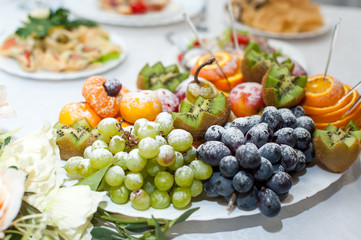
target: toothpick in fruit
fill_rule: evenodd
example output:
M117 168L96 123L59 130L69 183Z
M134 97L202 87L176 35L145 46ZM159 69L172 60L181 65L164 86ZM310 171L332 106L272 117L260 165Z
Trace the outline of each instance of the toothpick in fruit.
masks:
M328 70L332 54L335 45L336 39L336 38L339 28L340 22L341 24L341 18L335 25L333 29L333 31L331 39L331 43L330 45L328 57L324 74L324 76L323 81L324 79L325 81Z

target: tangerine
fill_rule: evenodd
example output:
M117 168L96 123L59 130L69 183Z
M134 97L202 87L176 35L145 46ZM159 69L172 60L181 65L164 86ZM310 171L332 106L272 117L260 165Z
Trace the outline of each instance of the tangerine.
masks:
M130 92L123 96L120 103L120 112L123 119L128 122L132 124L139 118L145 118L151 121L155 120L156 116L162 111L162 106L161 102L157 96L155 92L148 90L141 91L135 92Z
M107 80L104 76L93 76L88 78L87 78L83 85L82 94L86 100L89 104L99 116L103 118L114 117L119 114L119 107L120 101L124 93L130 92L116 79L111 79Z
M345 93L344 88L341 82L328 75L327 74L324 80L324 75L320 74L308 78L307 84L305 88L306 91L304 99L304 105L316 107L325 107L335 105L338 101Z
M97 126L101 119L95 112L88 103L84 102L73 102L65 105L62 109L59 116L59 122L66 125L70 126L71 125L78 120L85 118L93 128Z

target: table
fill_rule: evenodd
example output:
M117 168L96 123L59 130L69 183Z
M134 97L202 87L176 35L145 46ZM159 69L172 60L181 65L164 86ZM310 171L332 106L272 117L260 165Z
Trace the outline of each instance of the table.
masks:
M260 214L252 216L224 220L204 221L190 221L177 225L168 232L167 236L177 239L308 239L361 239L361 164L358 159L350 169L345 172L342 178L323 191L308 199L291 206L284 207L278 216L270 219ZM16 136L21 136L30 131L39 128L44 120L56 123L61 107L69 102L82 101L81 87L85 79L80 79L68 81L40 81L24 79L0 72L0 84L4 84L7 88L9 101L17 112L17 117L12 119L0 119L0 126L8 130L23 127ZM106 78L117 77L131 90L135 89L136 76L146 62L153 64L159 60L166 64L171 64L175 62L174 56L170 54L172 46L165 39L166 33L173 31L180 35L192 36L188 27L183 23L160 27L144 28L133 28L110 26L103 26L108 30L118 34L125 40L129 54L125 62L118 67L104 74ZM361 9L344 7L323 5L321 10L335 22L342 17L342 23L329 70L329 74L350 85L354 85L360 80L359 73L361 56L361 34L359 25L361 21ZM323 73L327 57L331 33L305 40L287 40L303 53L307 62L307 67L310 75ZM219 34L226 26L223 14L218 10L224 7L224 0L207 0L208 4L207 12L208 16L207 25L210 33ZM9 30L14 29L25 16L25 12L17 8L18 2L8 2L0 7L0 26Z

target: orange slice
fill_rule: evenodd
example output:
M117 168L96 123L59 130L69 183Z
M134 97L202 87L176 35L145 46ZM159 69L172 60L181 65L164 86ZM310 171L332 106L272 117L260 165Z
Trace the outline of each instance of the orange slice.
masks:
M242 74L239 69L236 74L228 78L228 83L226 79L223 79L212 82L215 86L218 89L222 91L230 92L232 88L233 88L239 84L243 82L243 74Z
M241 58L235 55L232 55L227 52L221 51L219 52L215 52L213 53L219 63L227 78L232 76L236 74L236 73L240 68ZM215 63L206 66L201 69L198 76L212 82L215 81L224 79L224 76ZM192 67L191 72L194 75L198 67L205 62L211 58L208 54L202 56L198 59L196 64Z
M316 107L325 107L335 105L340 98L345 94L343 84L329 75L327 75L324 81L322 73L308 78L308 82L306 86L306 91L304 99L304 105Z
M355 91L354 93L345 98L343 101L334 105L321 108L305 105L303 104L302 106L306 113L306 115L323 114L329 113L338 110L336 109L340 109L347 105L353 98L357 93ZM348 93L351 88L350 86L344 85L344 88L345 94Z

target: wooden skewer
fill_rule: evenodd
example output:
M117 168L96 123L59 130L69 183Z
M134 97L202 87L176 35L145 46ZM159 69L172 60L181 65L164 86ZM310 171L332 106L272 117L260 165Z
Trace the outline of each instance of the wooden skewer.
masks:
M212 52L212 51L205 47L205 45L203 41L200 37L193 23L189 17L186 13L183 13L183 16L194 34L196 37L202 48L208 52L211 57L216 59L215 62L217 66L221 72L228 84L230 89L231 89L231 84L230 84L228 79L226 75L220 65L217 59Z
M339 19L339 20L335 25L333 29L329 51L328 57L324 74L323 81L324 79L325 81L328 70L332 54L335 45L336 39L336 38L339 28L340 22L341 24L341 19Z
M235 21L233 13L233 8L231 3L230 1L227 3L228 7L228 11L231 23L232 32L233 36L234 43L237 54L240 55L242 54L240 48L239 43L237 39L237 35L235 27Z

